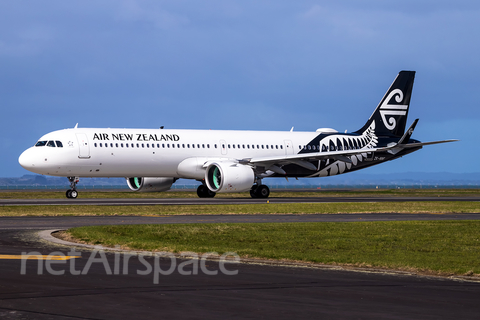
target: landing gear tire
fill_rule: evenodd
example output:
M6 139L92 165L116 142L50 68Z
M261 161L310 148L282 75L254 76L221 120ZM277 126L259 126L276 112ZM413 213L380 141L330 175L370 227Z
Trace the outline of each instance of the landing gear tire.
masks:
M250 194L252 198L268 198L270 193L268 186L264 185L258 185L260 186L255 186L250 190Z
M211 191L208 187L204 185L200 185L197 189L197 193L198 197L203 198L211 198L215 197L216 193Z
M78 193L76 190L76 185L79 181L79 177L68 177L68 181L69 179L71 189L66 191L66 197L70 199L75 199L78 197Z
M67 190L66 193L66 197L70 199L74 199L78 197L78 192L75 190Z

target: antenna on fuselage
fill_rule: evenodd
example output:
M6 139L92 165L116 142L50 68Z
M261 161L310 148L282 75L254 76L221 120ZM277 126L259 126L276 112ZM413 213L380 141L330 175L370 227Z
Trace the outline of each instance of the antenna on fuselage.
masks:
M77 122L74 128L75 129L77 129L78 125L78 124Z
M293 132L294 128L293 126L290 131L291 132Z

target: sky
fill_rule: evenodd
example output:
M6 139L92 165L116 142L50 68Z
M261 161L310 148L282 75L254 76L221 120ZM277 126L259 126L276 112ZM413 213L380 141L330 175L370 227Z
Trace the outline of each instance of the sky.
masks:
M480 129L480 1L387 1L383 0L347 1L250 1L246 0L162 1L0 1L0 144L2 151L0 159L0 177L18 177L29 173L18 164L18 156L41 136L51 131L74 127L90 127L212 129L282 130L311 131L324 127L351 132L362 127L400 70L417 71L407 126L417 118L421 118L412 138L422 141L460 139L460 142L429 146L404 158L361 171L365 173L438 172L466 173L479 172L480 146L477 139Z

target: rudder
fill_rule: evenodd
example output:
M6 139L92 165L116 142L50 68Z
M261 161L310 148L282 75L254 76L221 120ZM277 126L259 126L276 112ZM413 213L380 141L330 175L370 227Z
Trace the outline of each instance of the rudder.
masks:
M401 71L397 76L392 84L367 122L361 129L354 133L360 134L367 130L375 121L375 132L377 136L402 137L405 130L409 107L415 75L415 71Z

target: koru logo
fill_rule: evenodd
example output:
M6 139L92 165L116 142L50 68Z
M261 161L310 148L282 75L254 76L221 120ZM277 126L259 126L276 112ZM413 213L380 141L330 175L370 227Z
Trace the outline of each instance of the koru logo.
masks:
M397 123L395 117L389 117L387 122L386 116L403 116L407 114L408 105L394 104L388 104L393 98L398 103L402 102L404 98L403 92L399 89L396 89L390 92L390 93L383 102L380 108L380 114L384 124L387 129L391 130L395 129Z

